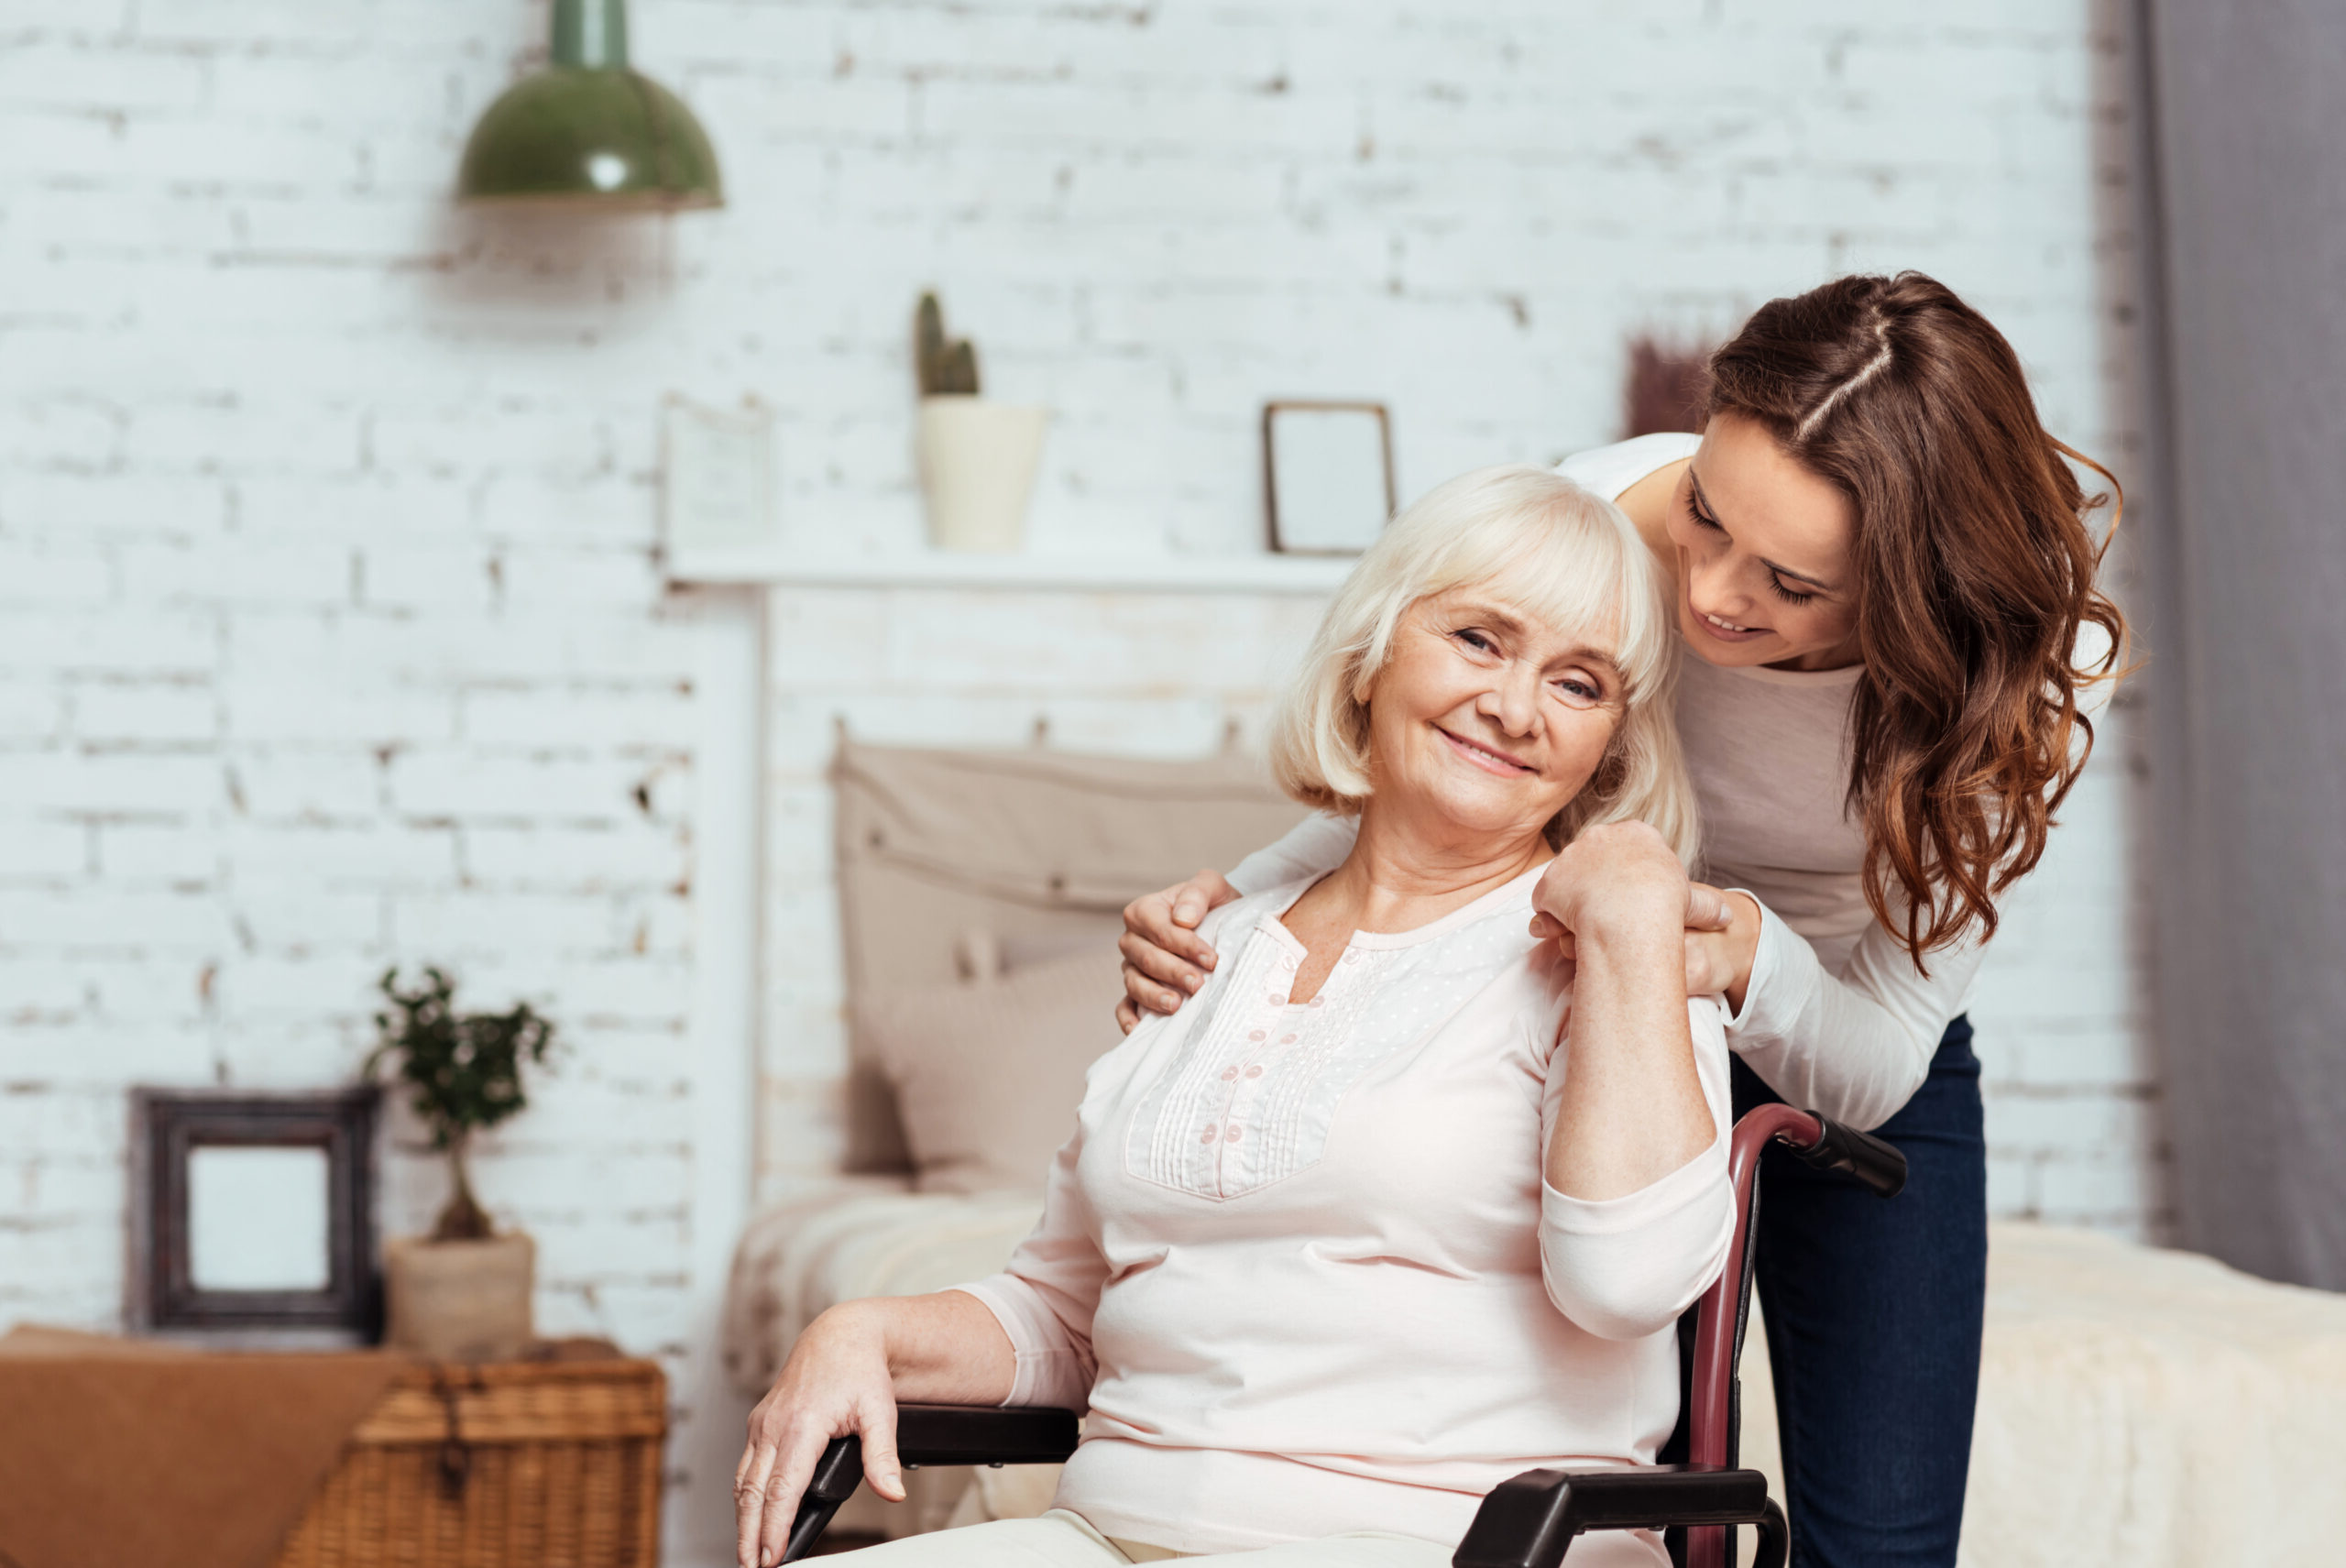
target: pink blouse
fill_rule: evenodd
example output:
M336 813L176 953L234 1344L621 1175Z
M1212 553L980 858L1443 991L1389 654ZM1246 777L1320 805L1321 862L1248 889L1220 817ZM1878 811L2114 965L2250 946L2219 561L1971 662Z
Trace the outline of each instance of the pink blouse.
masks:
M1687 1165L1632 1195L1600 1202L1568 1198L1543 1184L1543 1151L1569 1062L1568 997L1550 949L1527 935L1535 871L1428 926L1400 934L1356 933L1320 993L1302 1005L1287 1000L1305 949L1277 919L1310 884L1302 880L1223 906L1200 928L1222 959L1200 993L1171 1018L1152 1017L1091 1067L1075 1135L1055 1158L1043 1220L1000 1275L963 1288L992 1310L1017 1353L1012 1403L1090 1407L1081 1446L1065 1470L1056 1499L1107 1534L1186 1552L1229 1552L1366 1530L1454 1543L1491 1486L1527 1467L1650 1464L1675 1421L1679 1396L1672 1323L1722 1267L1734 1217L1727 1167L1727 1060L1718 1000L1689 1003L1696 1064L1721 1136ZM1665 1562L1657 1538L1617 1534L1574 1546L1581 1567Z

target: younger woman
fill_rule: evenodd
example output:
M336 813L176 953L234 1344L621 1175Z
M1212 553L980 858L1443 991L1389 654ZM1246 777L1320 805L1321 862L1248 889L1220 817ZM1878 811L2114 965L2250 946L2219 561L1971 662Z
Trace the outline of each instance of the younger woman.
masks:
M1908 1156L1908 1190L1891 1203L1777 1156L1764 1167L1757 1276L1773 1361L1795 1568L1949 1568L1955 1563L1977 1387L1986 1259L1985 1164L1978 1073L1965 1007L2004 889L2034 866L2091 740L2088 709L2112 664L2123 621L2094 583L2099 556L2067 448L2042 427L2017 357L1997 330L1940 283L1913 273L1844 279L1763 307L1713 358L1705 433L1637 439L1567 459L1562 472L1617 500L1673 576L1677 627L1689 651L1677 716L1705 821L1703 874L1731 888L1728 923L1688 937L1689 992L1727 993L1738 1110L1773 1095L1880 1133ZM1238 867L1138 901L1127 910L1125 1020L1178 1006L1213 962L1190 928L1217 902L1337 861L1351 829L1323 817ZM1573 937L1569 863L1542 883L1543 932ZM1699 896L1690 924L1714 924Z

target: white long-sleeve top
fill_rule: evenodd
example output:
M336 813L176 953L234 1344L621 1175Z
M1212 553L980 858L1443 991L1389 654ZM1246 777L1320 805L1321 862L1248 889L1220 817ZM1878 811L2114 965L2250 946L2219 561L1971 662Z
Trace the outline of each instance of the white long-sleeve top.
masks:
M1676 719L1703 817L1703 880L1749 892L1762 906L1761 931L1742 1011L1727 1022L1728 1046L1784 1099L1867 1130L1891 1117L1923 1083L1945 1028L1968 1004L1985 946L1973 938L1929 955L1927 975L1919 972L1897 937L1872 916L1860 880L1866 847L1862 825L1844 811L1853 742L1848 724L1858 666L1816 673L1715 666L1691 653L1683 661ZM1231 872L1230 880L1242 893L1326 872L1348 855L1357 828L1354 820L1318 815ZM1697 450L1700 436L1671 433L1641 437L1568 457L1558 471L1609 499ZM2099 626L2087 624L2074 656L2081 669L2097 663L2108 642ZM2106 684L2086 694L2089 714L2108 700Z
M1635 1194L1599 1202L1570 1198L1544 1185L1543 1157L1571 1055L1559 1035L1570 1001L1551 953L1527 936L1536 871L1413 932L1354 935L1321 992L1301 1005L1288 1001L1305 948L1278 920L1310 878L1224 905L1200 927L1221 960L1201 992L1173 1018L1149 1018L1091 1069L1076 1133L1054 1161L1043 1220L1001 1275L968 1287L1000 1320L1017 1354L1012 1404L1061 1404L1091 1412L1056 1498L1106 1534L1189 1552L1238 1551L1349 1531L1381 1530L1454 1543L1492 1486L1528 1467L1650 1464L1675 1421L1679 1393L1672 1323L1722 1267L1734 1220L1726 1146L1729 1114L1722 1003L1688 1003L1697 1069L1720 1135L1696 1158ZM1653 1538L1612 1534L1574 1546L1593 1568L1664 1562Z

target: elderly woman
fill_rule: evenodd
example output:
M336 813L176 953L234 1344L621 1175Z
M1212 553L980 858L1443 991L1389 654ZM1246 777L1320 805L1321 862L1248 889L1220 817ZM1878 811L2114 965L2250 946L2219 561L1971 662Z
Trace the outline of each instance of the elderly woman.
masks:
M1734 1216L1726 1155L1727 1067L1720 1003L1683 995L1694 810L1669 711L1675 644L1657 566L1614 506L1549 471L1507 466L1450 481L1398 518L1337 595L1275 730L1272 766L1298 800L1358 816L1358 840L1337 870L1225 905L1200 929L1222 959L1190 1006L1145 1023L1091 1068L1076 1129L1050 1170L1044 1219L999 1276L933 1296L848 1302L811 1324L755 1414L738 1480L741 1564L772 1564L818 1453L832 1437L861 1433L868 1480L882 1497L903 1497L893 1440L895 1400L1089 1407L1087 1426L1048 1513L869 1548L874 1565L1097 1565L1239 1554L1260 1568L1445 1564L1485 1491L1527 1467L1650 1464L1677 1414L1673 1321L1722 1266ZM1529 935L1532 884L1559 855L1577 862L1574 967ZM1663 1563L1657 1538L1619 1533L1583 1539L1575 1564Z

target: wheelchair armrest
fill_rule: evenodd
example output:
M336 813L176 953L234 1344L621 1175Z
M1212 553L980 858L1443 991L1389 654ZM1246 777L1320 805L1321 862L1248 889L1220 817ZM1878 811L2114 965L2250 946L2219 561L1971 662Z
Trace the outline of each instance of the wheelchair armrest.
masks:
M1486 1496L1453 1559L1453 1568L1558 1568L1574 1537L1587 1530L1752 1523L1773 1526L1781 1541L1781 1516L1768 1497L1766 1478L1758 1471L1694 1464L1675 1464L1583 1472L1535 1469L1508 1479ZM1770 1550L1762 1544L1760 1564L1769 1563Z
M905 1465L1063 1464L1073 1453L1080 1438L1080 1414L1064 1409L1032 1407L981 1407L905 1404L897 1406L899 1458ZM839 1508L854 1493L864 1473L859 1436L834 1439L827 1446L802 1497L782 1560L789 1563L803 1558Z
M1080 1414L1064 1409L1037 1407L979 1407L909 1404L897 1407L899 1455L906 1464L1015 1464L1065 1463L1073 1453L1080 1439Z

